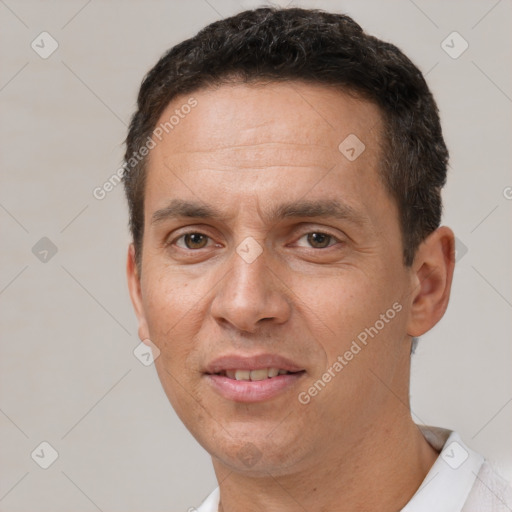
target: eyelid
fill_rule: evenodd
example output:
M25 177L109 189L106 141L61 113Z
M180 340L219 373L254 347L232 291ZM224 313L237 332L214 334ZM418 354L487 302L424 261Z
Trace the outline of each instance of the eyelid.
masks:
M307 223L302 223L298 227L296 231L302 236L306 234L315 233L320 233L328 235L333 237L341 241L345 237L347 236L344 232L339 230L322 224L309 222Z

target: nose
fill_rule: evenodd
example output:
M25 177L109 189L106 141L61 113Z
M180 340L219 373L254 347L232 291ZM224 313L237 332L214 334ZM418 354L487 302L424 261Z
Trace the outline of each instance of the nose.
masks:
M265 323L283 324L289 317L291 308L289 301L285 293L286 287L270 267L271 263L266 249L253 261L244 258L242 253L233 252L231 269L221 281L211 306L211 314L219 323L230 326L240 331L254 333Z

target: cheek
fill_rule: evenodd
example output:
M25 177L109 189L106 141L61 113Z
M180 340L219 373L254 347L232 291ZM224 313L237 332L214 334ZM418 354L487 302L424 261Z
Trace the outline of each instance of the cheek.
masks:
M182 278L162 270L155 274L148 273L143 296L145 311L151 340L158 346L164 359L168 358L174 361L182 359L187 354L187 347L191 347L192 343L183 343L183 339L190 338L197 323L198 312L201 302L201 290L195 290Z
M305 306L304 311L309 317L309 324L317 340L322 344L330 363L349 349L353 341L359 338L364 340L382 339L399 331L400 329L398 306L393 309L393 304L400 301L399 293L391 286L383 286L382 282L378 284L376 278L358 271L353 270L340 270L339 275L305 286L296 287L296 292ZM384 321L380 318L384 314Z
M195 349L194 339L200 328L204 312L200 310L202 293L184 279L174 273L162 270L157 273L147 274L147 284L144 295L144 304L151 341L160 349L160 355L155 361L155 366L164 390L173 407L182 420L186 422L187 412L190 407L190 396L199 396L196 389L197 383L196 374L189 372L194 366L190 361ZM199 412L193 407L195 415Z

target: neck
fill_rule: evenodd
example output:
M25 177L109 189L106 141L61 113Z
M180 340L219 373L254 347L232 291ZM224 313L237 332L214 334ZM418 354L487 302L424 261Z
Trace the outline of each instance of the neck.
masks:
M350 512L374 509L384 512L395 512L407 504L421 484L438 455L428 443L412 420L409 412L403 407L403 413L378 423L378 427L370 429L347 449L340 450L339 445L318 457L316 462L303 469L284 475L274 476L269 472L265 475L257 477L231 471L218 460L213 462L221 493L220 512L248 511L291 512L296 510Z

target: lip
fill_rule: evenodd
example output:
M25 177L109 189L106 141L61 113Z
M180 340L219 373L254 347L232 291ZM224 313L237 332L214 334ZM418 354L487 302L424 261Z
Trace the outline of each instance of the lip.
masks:
M217 358L207 365L204 377L217 393L226 399L237 402L253 403L268 400L292 388L306 374L305 369L287 358L276 354L261 354L253 356L242 356L234 354L229 354ZM283 374L275 377L257 381L238 381L216 373L228 370L255 370L264 368L276 368L296 373Z
M262 354L251 356L243 356L236 354L228 354L217 358L207 365L204 373L211 374L215 374L227 370L254 370L266 368L276 368L285 370L291 372L298 372L305 369L289 359L285 357L275 354Z
M297 382L306 373L302 371L298 373L280 375L259 381L238 381L221 375L209 374L205 375L208 382L220 395L229 400L237 402L253 403L268 400L289 389L294 386Z

